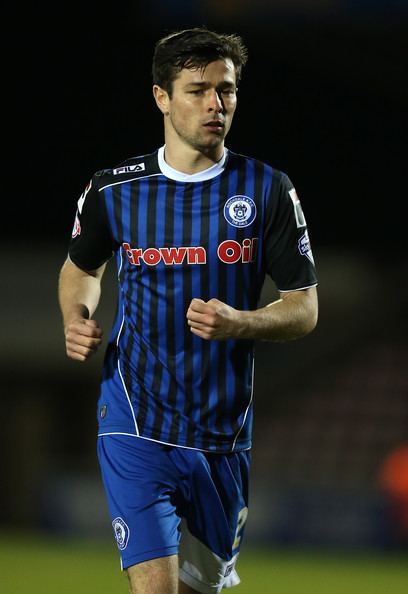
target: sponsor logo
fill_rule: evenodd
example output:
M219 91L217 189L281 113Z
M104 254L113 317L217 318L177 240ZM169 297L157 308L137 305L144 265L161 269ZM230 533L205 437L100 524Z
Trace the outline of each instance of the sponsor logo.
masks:
M113 175L123 174L130 173L134 173L141 172L145 170L145 162L144 164L143 162L138 164L119 167L112 170Z
M77 203L78 211L81 215L82 211L83 205L84 204L87 193L89 192L92 186L92 180L90 180L84 191L81 195Z
M207 253L205 248L201 246L148 248L144 250L141 248L131 248L130 243L123 243L122 246L131 265L139 266L143 263L149 266L155 266L161 263L170 266L186 264L190 265L199 264L206 264L207 260ZM225 240L217 247L217 256L224 264L234 264L240 261L243 263L250 263L256 261L258 242L258 238L246 238L240 243L234 240Z
M115 537L117 542L117 545L120 550L124 550L127 546L129 538L130 532L129 528L121 517L118 517L113 520L112 524L114 532Z
M235 564L235 562L226 566L225 572L224 573L224 577L228 577L230 575L234 568Z
M80 235L81 233L81 227L78 215L78 210L75 216L74 225L72 231L72 238L74 238Z
M224 216L228 223L236 227L246 227L253 223L256 216L256 206L252 198L242 195L235 195L227 200L224 206Z
M306 256L314 265L314 260L310 244L310 242L307 230L303 233L303 234L298 241L298 247L300 254Z
M306 226L306 222L301 205L300 201L298 197L295 189L294 188L289 191L289 194L293 203L294 208L294 212L297 226L297 228L305 227Z

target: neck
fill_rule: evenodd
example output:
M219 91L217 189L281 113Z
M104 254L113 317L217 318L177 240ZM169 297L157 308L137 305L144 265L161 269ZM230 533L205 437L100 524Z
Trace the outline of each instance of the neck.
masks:
M165 151L164 155L166 163L175 170L188 174L194 174L209 168L222 159L224 152L224 141L215 147L212 147L207 150L198 150L183 142L173 142L169 135L165 134Z

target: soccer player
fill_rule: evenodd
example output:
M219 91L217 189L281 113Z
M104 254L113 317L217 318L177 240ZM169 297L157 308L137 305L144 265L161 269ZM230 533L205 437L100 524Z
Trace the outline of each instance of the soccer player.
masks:
M85 362L101 345L102 331L93 317L100 297L101 281L107 260L116 256L119 292L116 317L106 349L97 411L98 427L98 457L109 509L123 569L127 571L131 594L215 593L240 582L235 567L247 519L252 417L254 344L256 340L285 341L301 338L313 330L317 321L317 278L304 215L293 185L286 174L261 161L231 151L224 144L237 104L237 88L248 52L240 36L196 28L171 33L156 43L153 59L153 95L164 121L164 144L153 153L134 157L109 169L96 172L78 200L68 256L59 273L58 297L63 319L68 357ZM280 298L265 307L257 306L266 273L275 281Z

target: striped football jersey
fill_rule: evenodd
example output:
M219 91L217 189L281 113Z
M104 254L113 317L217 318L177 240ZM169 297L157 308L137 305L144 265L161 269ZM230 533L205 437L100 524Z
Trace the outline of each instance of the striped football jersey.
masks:
M304 215L294 187L287 175L258 160L225 150L223 160L207 170L191 176L178 172L166 164L162 147L151 154L132 158L114 168L96 172L78 201L68 256L81 269L93 271L114 256L117 262L118 296L116 315L105 354L98 406L99 434L119 433L135 435L167 444L216 452L229 452L251 448L254 340L204 340L194 335L187 324L186 313L192 298L206 300L216 298L239 310L257 309L266 273L271 277L279 291L292 291L312 287L318 283Z

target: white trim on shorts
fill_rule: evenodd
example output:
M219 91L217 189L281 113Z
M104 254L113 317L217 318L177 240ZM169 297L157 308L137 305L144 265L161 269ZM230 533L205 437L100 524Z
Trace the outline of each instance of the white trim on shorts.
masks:
M182 517L181 524L181 539L179 547L179 578L183 582L194 589L203 594L218 594L224 588L230 587L240 584L240 579L235 569L235 565L239 552L229 561L224 560L213 552L199 540L189 532L186 520Z

